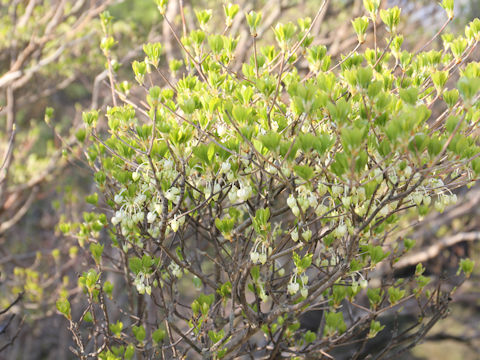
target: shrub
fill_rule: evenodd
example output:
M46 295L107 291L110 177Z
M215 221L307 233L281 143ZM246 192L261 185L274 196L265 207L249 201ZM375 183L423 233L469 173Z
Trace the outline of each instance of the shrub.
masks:
M469 23L463 36L443 36L442 49L414 53L402 49L403 36L397 32L401 13L399 8L379 9L379 1L365 0L366 16L352 20L359 44L335 65L323 45L313 45L309 31L322 12L324 4L313 21L308 18L274 26L275 45L256 46L257 29L263 18L259 12L245 14L253 41L253 54L238 73L232 71L237 40L227 32L239 9L234 5L225 5L227 30L221 33L208 30L210 11L197 11L198 28L181 37L174 31L184 58L170 63L170 74L161 69L162 44L144 44L145 59L131 64L135 78L144 93L145 101L130 93L131 83L117 81L113 68L109 66L113 105L104 112L95 109L84 114L88 160L101 196L93 194L86 200L95 205L103 198L97 212L85 213L82 224L61 224L66 233L71 232L92 256L92 266L78 279L89 304L73 317L67 296L58 300L57 309L68 318L80 359L97 354L103 359L132 358L135 353L152 358L181 358L185 356L211 358L236 358L247 353L255 357L330 358L341 351L349 357L365 356L367 342L383 330L389 316L410 312L419 316L407 330L397 329L390 340L377 346L378 356L402 351L417 343L446 312L451 291L444 290L418 265L412 278L394 279L392 268L416 243L406 235L413 215L421 220L429 211L442 211L457 200L452 190L475 180L480 170L476 131L479 114L480 64L467 60L480 40L480 20ZM109 60L115 42L110 33L112 18L106 12L101 16L105 35L101 47ZM376 32L385 25L386 40L366 49L372 25ZM323 316L311 329L304 320L316 312ZM474 263L464 259L460 268L469 276ZM297 66L305 58L309 65L309 74L301 74ZM450 22L452 15L451 1L442 2ZM156 0L160 13L165 16L165 1ZM96 125L105 119L107 131ZM353 350L346 345L357 344Z
M49 346L45 339L41 339L41 344L35 343L35 337L42 333L41 325L34 321L47 317L52 311L51 303L55 303L56 293L64 287L61 274L74 264L68 262L61 270L57 265L62 250L68 248L64 241L57 250L53 230L57 220L49 214L51 226L49 230L45 214L52 211L46 203L53 198L51 189L62 184L55 175L65 172L67 163L52 133L42 120L46 99L50 97L59 98L66 107L57 109L57 115L72 114L72 105L80 96L69 96L67 88L77 79L98 66L98 61L88 62L95 57L103 62L101 51L89 46L89 39L93 39L98 16L110 1L27 1L1 1L0 3L0 121L2 128L0 135L0 240L2 251L0 257L0 350L3 358L28 358L22 348ZM72 146L76 125L74 121L69 121L70 134L59 124L55 127L65 135L64 147ZM47 122L53 119L53 109L48 109L45 115ZM29 334L28 346L22 346L25 334ZM35 330L25 330L34 323ZM85 88L76 85L82 94ZM29 211L33 207L36 211L34 216Z

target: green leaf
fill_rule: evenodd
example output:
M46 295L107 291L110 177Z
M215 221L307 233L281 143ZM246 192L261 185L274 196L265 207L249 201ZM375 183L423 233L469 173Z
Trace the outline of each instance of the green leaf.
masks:
M391 149L390 142L386 139L385 139L379 144L378 148L380 155L386 157L391 153Z
M459 92L457 89L453 89L448 91L443 92L442 96L449 108L451 108L457 103L459 96Z
M339 306L347 294L347 287L343 285L334 285L332 289L332 297L334 305L335 306Z
M234 227L235 223L235 218L226 217L222 219L216 218L215 221L215 225L219 231L223 234L230 234Z
M132 329L132 331L134 335L138 342L143 342L146 336L146 332L144 327L142 326L133 326Z
M230 4L224 5L224 10L226 18L226 23L227 27L230 27L233 23L233 18L235 17L239 10L239 5L235 4Z
M208 38L208 42L211 49L214 54L218 54L222 51L224 46L223 37L220 35L210 35Z
M86 312L83 318L83 319L85 322L89 322L89 323L93 322L93 317L91 313L92 312Z
M358 173L360 173L365 170L365 167L368 161L368 155L366 151L365 150L361 150L356 159L355 167L355 171Z
M469 278L474 270L475 262L470 259L466 258L467 259L461 259L460 262L459 267L459 271L463 272L467 278Z
M427 145L428 151L431 157L437 156L440 152L443 147L444 143L443 141L435 137L431 137Z
M460 94L465 102L470 103L473 98L478 92L480 89L480 78L472 78L462 77L458 80L457 85Z
M438 93L441 93L448 79L449 74L448 71L437 71L433 73L432 73L431 77L434 84L435 88Z
M445 10L446 11L449 18L449 19L453 19L454 15L454 0L442 0L441 4L440 4Z
M314 176L314 171L310 166L304 165L296 165L295 167L294 165L294 170L298 176L299 176L305 180L308 181Z
M332 171L338 176L342 176L348 169L349 168L347 155L343 152L341 152L336 154L335 159L331 166Z
M104 245L97 243L91 243L90 246L90 251L96 263L99 264L101 259L102 254L104 249Z
M415 105L417 101L418 97L418 89L414 87L411 87L407 89L400 89L399 92L400 98L406 103L411 105Z
M109 329L113 334L115 337L120 338L122 330L123 330L123 324L122 322L118 320L116 323L110 323L109 328Z
M209 146L204 144L202 144L193 148L193 153L197 158L201 160L202 164L209 165L210 165L211 161L211 151Z
M154 263L154 262L153 258L148 255L144 254L142 258L142 266L145 270L150 268Z
M160 57L162 53L163 48L161 43L149 43L143 45L143 49L148 58L150 63L155 67L158 67Z
M252 278L256 283L260 277L260 270L258 266L253 266L250 271Z
M409 251L415 244L416 243L415 240L407 238L405 239L404 240L404 244L406 251Z
M262 18L262 14L254 11L250 11L246 16L247 22L250 29L250 32L252 36L256 37L257 35L257 28L259 25Z
M92 205L96 206L98 203L98 193L94 193L85 197L86 202Z
M141 259L137 257L133 257L129 259L129 267L132 272L137 275L142 269L143 268Z
M127 360L128 360L132 359L135 354L135 348L133 344L129 344L126 349L124 354L124 358Z
M378 321L373 320L371 321L370 330L367 336L369 338L374 338L379 332L385 328L385 325L380 325L382 324Z
M380 4L381 0L363 0L363 4L366 10L370 15L372 19L376 19L377 13L380 6Z
M62 314L69 320L71 320L71 307L69 302L66 298L62 298L56 301L56 307L58 311Z
M479 174L480 176L480 158L476 158L472 161L471 166L472 164L472 169L478 177Z
M358 41L359 43L363 43L365 42L365 38L366 32L368 28L369 23L369 19L365 16L361 17L359 17L352 20L352 24L357 35Z
M146 74L147 70L147 64L144 62L134 61L132 64L132 68L134 72L135 76L135 78L140 85L142 85L144 81L144 78Z
M428 145L429 139L425 134L421 133L417 133L411 140L408 147L412 152L421 153L425 148Z
M381 301L382 297L382 290L379 288L368 288L367 291L367 296L369 300L371 305L374 309L378 306Z
M163 329L156 329L152 334L152 338L154 342L158 344L162 342L164 339L166 335L166 331Z
M208 335L213 344L215 344L221 340L225 335L223 328L221 331L217 332L210 330L208 333Z
M222 286L216 291L224 298L230 296L232 288L232 285L230 281L225 282L227 283L222 284Z
M86 130L87 129L81 128L75 133L75 135L76 139L81 143L83 143L85 140L87 135Z
M281 135L275 132L271 131L270 131L260 137L260 140L263 146L264 146L269 150L273 152L273 151L277 151L280 143L281 137Z
M89 112L85 112L82 114L82 118L87 127L95 127L98 119L99 115L98 111L94 110L93 110Z
M395 33L400 20L400 17L401 9L396 6L395 7L387 9L386 10L382 9L380 11L380 16L382 20L387 26L389 32L391 33Z
M268 207L267 209L259 209L256 211L256 215L253 219L252 222L255 230L257 234L266 236L270 231L271 225L268 223L269 213L270 215Z
M307 152L311 150L315 145L318 140L316 136L310 133L303 133L305 134L300 134L298 137L298 141L301 149L305 152Z
M316 334L313 332L309 330L304 334L305 343L306 342L308 344L314 342L316 339Z
M399 288L391 287L388 289L389 299L390 303L393 305L400 301L400 300L404 298L406 291L404 290L400 290Z
M357 82L360 87L364 89L368 88L372 81L373 73L373 71L371 67L361 67L357 69Z
M378 246L370 246L369 249L369 254L371 258L372 264L376 264L380 262L384 259L389 255L389 252L385 253L384 253L382 248L379 244Z
M324 334L327 336L331 336L335 334L337 332L341 334L345 332L347 328L346 323L345 325L343 314L342 312L327 312L325 316L325 323Z
M208 23L212 16L212 10L195 10L195 14L198 21L202 29L205 28L206 24Z
M451 50L457 62L460 62L465 51L468 45L468 40L462 37L461 37L454 39L452 43L450 45Z
M420 289L423 289L429 283L431 279L422 275L421 275L416 278L417 285L418 285Z
M106 281L103 286L103 289L106 294L109 298L112 298L112 296L114 285L110 281Z

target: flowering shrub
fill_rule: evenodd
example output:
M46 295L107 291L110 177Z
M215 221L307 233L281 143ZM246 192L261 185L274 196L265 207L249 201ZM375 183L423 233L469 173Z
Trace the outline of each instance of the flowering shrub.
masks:
M479 115L480 63L467 61L480 39L480 19L469 23L464 36L442 35L442 49L412 53L402 48L403 36L397 32L401 13L399 8L379 9L379 0L364 0L366 15L351 21L359 40L356 48L334 65L326 47L314 44L309 32L323 10L323 4L314 20L308 18L274 26L275 45L256 46L257 29L263 18L259 12L245 14L253 42L252 55L237 74L232 69L238 39L228 33L239 6L225 4L226 30L220 34L208 27L211 11L196 12L199 28L181 36L171 27L184 58L171 61L169 74L162 69L162 44L144 44L145 60L132 62L135 79L144 92L145 101L130 93L133 84L117 80L111 61L115 40L110 36L111 18L106 12L101 16L105 37L101 44L109 67L113 104L105 112L94 110L82 114L86 129L78 138L89 145L85 153L102 197L93 193L86 201L95 205L104 197L97 213L85 213L82 224L60 223L61 231L75 235L81 247L89 250L94 264L78 279L89 305L73 317L67 295L58 299L57 308L70 322L78 356L84 360L93 355L102 359L141 358L236 358L247 353L255 357L329 358L351 342L359 344L349 358L364 356L365 345L384 329L386 316L414 308L419 320L405 331L397 329L392 338L377 348L379 356L412 347L447 311L449 294L424 274L425 268L419 263L412 278L395 279L392 266L416 244L407 235L412 213L421 218L431 211L442 211L457 200L452 190L475 180L480 170L476 132ZM323 315L314 328L307 327L302 320L318 311ZM473 262L464 258L459 267L467 276L472 272ZM450 21L453 17L453 2L442 2ZM306 58L309 73L301 73L296 66ZM375 35L373 48L366 48L371 27ZM377 32L383 26L386 43L377 42ZM165 0L156 0L160 13L165 16ZM105 117L108 130L96 125Z

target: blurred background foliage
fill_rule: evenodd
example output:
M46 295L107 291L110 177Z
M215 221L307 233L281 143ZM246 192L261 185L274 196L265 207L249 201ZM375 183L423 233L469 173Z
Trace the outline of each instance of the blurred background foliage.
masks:
M98 14L107 8L115 18L115 39L122 44L116 51L120 74L126 74L133 59L142 59L142 44L148 41L159 41L168 45L169 39L153 0L90 1L40 0L0 0L0 159L3 163L0 173L0 359L63 359L74 358L68 349L71 340L63 318L56 313L54 304L59 294L67 291L71 296L79 292L76 281L87 260L75 244L63 237L56 227L61 216L79 220L83 211L90 209L83 199L93 186L88 179L88 172L77 156L81 150L75 137L78 133L81 111L108 105L110 98L104 59L99 48L101 33ZM478 359L480 351L480 298L479 275L478 270L459 294L451 310L451 316L437 325L425 343L405 355L405 359ZM326 44L334 59L352 48L356 39L349 20L363 13L361 0L331 0L322 25L313 29L316 43ZM406 46L413 49L434 34L447 19L435 0L387 0L382 5L403 7L403 32L407 33ZM300 17L314 16L320 4L319 0L239 0L242 13L254 9L263 11L266 26L260 33L260 41L269 42L272 38L271 28L278 22L294 21ZM447 235L462 231L479 231L480 190L469 193L468 200L445 212L442 219L432 219L432 228L420 230L425 247ZM169 8L178 31L182 33L179 6L183 5L187 26L193 28L195 21L194 9L211 8L214 12L215 26L223 26L223 2L219 0L171 0ZM429 270L440 274L447 268L452 257L469 254L480 263L478 243L466 241L445 249L434 259L428 261ZM456 18L446 31L457 31L474 18L480 16L480 0L456 0ZM244 39L248 29L242 16L238 16L234 28ZM245 43L242 48L246 51L237 55L240 59L248 56L251 44ZM47 118L49 125L43 121L46 107L55 109ZM53 128L63 137L56 138Z

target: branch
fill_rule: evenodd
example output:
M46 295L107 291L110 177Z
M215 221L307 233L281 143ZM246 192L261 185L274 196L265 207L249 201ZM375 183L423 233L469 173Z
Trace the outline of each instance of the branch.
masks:
M12 217L6 221L1 223L0 226L0 235L4 233L18 222L26 213L30 207L30 206L34 200L36 195L38 191L38 187L34 187L30 193L24 204L20 207Z
M472 241L480 240L480 231L475 231L471 232L464 232L460 233L450 236L441 239L434 244L417 252L406 257L401 258L395 265L394 263L394 269L397 269L416 265L416 264L427 261L438 256L443 249L450 247L456 244L461 242Z
M5 314L7 312L23 298L24 293L23 292L19 294L18 294L16 299L8 306L4 309L0 311L0 315Z

